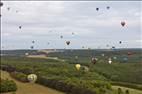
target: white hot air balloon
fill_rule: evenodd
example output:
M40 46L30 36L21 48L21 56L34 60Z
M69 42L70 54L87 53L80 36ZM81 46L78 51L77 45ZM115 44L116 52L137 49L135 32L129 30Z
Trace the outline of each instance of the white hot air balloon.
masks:
M37 78L37 75L35 74L29 74L27 77L28 81L32 83L36 82Z
M76 64L75 66L77 70L80 70L81 65L80 64Z
M30 55L28 54L30 53L25 53L26 56Z
M113 63L112 62L111 58L109 58L108 61L109 64Z

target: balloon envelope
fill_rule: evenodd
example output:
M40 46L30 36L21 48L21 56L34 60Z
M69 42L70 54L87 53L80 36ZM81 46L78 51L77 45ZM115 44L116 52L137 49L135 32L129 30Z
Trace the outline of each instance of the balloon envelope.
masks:
M99 9L100 8L96 8L97 12Z
M77 70L80 70L81 65L80 64L76 64L75 66Z
M123 21L122 20L121 25L124 27L126 23Z
M97 62L96 58L92 58L91 62L94 64Z
M31 74L27 76L28 81L31 82L35 82L37 79L37 75L35 74Z
M0 7L4 6L3 5L2 1L1 3L0 1Z
M66 41L66 44L69 45L70 43L70 41Z

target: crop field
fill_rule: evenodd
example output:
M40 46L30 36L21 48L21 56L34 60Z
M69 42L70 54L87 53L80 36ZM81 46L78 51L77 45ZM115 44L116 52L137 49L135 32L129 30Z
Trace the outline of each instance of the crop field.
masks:
M93 52L89 50L67 50L63 52L58 52L50 53L47 55L47 59L44 58L30 58L24 55L25 50L23 54L21 51L21 55L15 55L11 56L7 55L1 57L1 62L2 68L7 65L10 68L5 68L6 71L10 71L7 69L14 68L15 71L21 72L27 74L33 73L37 75L39 79L38 79L36 83L52 88L62 91L66 93L77 94L84 94L88 89L89 94L117 94L117 88L122 87L124 93L126 89L130 90L130 94L142 94L142 73L141 50L136 50L131 49L132 55L127 55L128 50L112 51L100 51L94 50ZM71 85L73 89L70 89L73 91L67 91L61 88L65 88L65 85L69 86ZM98 58L97 63L95 64L91 63L91 58L94 57ZM113 59L111 64L108 63L107 58L109 57L113 58L114 56L118 58L117 59ZM76 64L80 64L81 66L80 70L77 70L75 66ZM30 50L29 54L34 55L38 54L38 51L33 51L32 54ZM88 71L85 71L82 66L86 66L88 69ZM127 61L122 59L124 58L122 57L127 57L128 59ZM54 57L50 58L48 60L48 57ZM57 57L59 58L55 59L53 58ZM58 83L64 83L63 85ZM133 88L136 90L131 90ZM102 57L102 53L104 54ZM77 59L74 57L78 57ZM87 90L85 91L82 90Z

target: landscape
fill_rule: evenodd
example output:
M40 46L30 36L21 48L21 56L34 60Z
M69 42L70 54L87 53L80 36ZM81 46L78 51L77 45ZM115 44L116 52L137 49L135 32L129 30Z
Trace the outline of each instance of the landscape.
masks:
M1 12L0 16L1 20L1 51L0 55L1 59L0 67L0 94L142 94L142 48L141 15L141 1L108 1L110 2L104 1L0 1Z

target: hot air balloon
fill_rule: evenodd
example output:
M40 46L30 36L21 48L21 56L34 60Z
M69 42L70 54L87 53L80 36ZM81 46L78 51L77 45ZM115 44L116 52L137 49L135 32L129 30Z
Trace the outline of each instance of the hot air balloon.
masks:
M118 58L114 56L113 59L117 59Z
M16 10L16 13L18 13L18 10Z
M115 49L115 46L112 46L112 49Z
M7 9L9 12L10 8L10 7L8 7Z
M127 61L129 59L126 57L122 59L125 61Z
M91 60L92 63L95 64L96 64L97 61L96 58L93 57Z
M61 34L60 38L62 39L63 37Z
M106 54L102 54L100 55L104 57L105 55Z
M29 47L32 49L34 49L34 46Z
M19 26L19 29L23 28L21 27L23 26Z
M110 9L110 7L108 6L105 8Z
M70 41L66 41L66 44L69 45L70 43Z
M96 11L99 11L99 8L96 8Z
M26 56L30 55L28 54L30 53L25 53Z
M36 41L32 41L33 45L35 42Z
M109 58L108 61L109 64L113 63L112 62L111 58Z
M81 68L84 72L88 72L89 70L90 69L86 66L82 66Z
M3 5L2 1L1 3L0 1L0 7L4 6Z
M128 56L132 55L132 52L128 52L127 54Z
M75 56L75 59L78 59L78 56Z
M121 25L124 27L126 23L123 21L121 21Z
M80 64L76 64L75 66L77 70L80 70L81 65Z
M36 82L37 78L37 75L35 74L31 74L27 76L28 81L32 83Z
M74 32L72 32L72 35L74 35Z
M121 42L123 41L119 41L119 44L123 43Z

